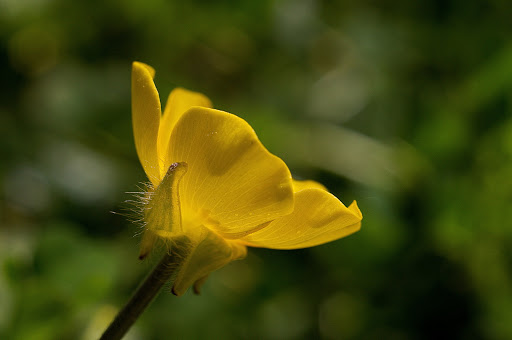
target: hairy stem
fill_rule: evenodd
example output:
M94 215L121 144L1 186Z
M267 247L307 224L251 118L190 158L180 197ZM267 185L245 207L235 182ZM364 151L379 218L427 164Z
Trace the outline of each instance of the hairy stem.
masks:
M101 336L100 340L116 340L121 339L159 292L166 282L170 280L178 266L176 263L176 256L172 256L170 252L167 251L159 263L137 289L126 305L119 312L113 321Z

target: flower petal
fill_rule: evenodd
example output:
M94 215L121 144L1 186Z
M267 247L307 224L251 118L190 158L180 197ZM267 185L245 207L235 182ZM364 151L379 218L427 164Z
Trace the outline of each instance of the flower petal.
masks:
M160 121L161 110L159 96L153 81L154 69L148 65L135 61L132 65L132 119L135 143L138 156L149 180L157 187L161 177L160 175L159 162L157 152L157 139Z
M182 209L183 219L195 221L194 225L205 225L227 238L238 238L252 231L261 224L292 212L293 208L293 197L291 177L289 170L283 161L266 150L248 123L238 117L225 112L207 108L193 107L185 113L177 123L171 137L169 147L169 159L175 162L188 162L189 169L181 184Z
M311 247L332 241L346 236L360 230L362 215L355 201L347 208L333 195L321 189L312 188L299 191L295 195L295 208L292 214L278 218L265 227L241 239L242 242L250 246L278 249L294 249Z
M158 134L158 151L159 159L163 161L161 171L166 171L166 170L172 162L168 159L168 155L167 151L172 130L181 116L190 108L194 106L212 107L212 103L207 97L200 93L194 92L181 88L175 88L169 95L160 126Z
M174 294L179 296L186 292L190 286L194 285L197 292L200 286L211 272L216 270L224 266L234 260L240 259L245 257L247 253L247 248L235 241L226 240L205 227L199 226L191 233L187 234L186 238L175 238L176 244L171 245L171 250L174 248L179 250L180 248L189 249L184 257L185 259L181 265L173 285L172 290ZM182 246L178 242L182 242L186 246Z
M305 180L303 181L293 180L293 188L294 192L297 192L306 189L315 188L327 191L326 187L320 183L312 180Z

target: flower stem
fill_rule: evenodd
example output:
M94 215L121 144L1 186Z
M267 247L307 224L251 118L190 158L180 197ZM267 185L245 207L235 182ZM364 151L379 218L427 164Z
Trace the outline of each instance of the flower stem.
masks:
M172 256L170 252L167 251L159 263L137 289L126 305L119 312L113 321L101 336L100 340L116 340L121 339L155 297L166 282L170 280L177 268L176 260L176 256Z

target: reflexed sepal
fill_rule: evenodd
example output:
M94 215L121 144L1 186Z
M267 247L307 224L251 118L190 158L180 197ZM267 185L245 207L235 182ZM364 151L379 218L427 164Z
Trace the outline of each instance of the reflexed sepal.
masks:
M193 288L194 294L199 295L200 295L201 291L201 289L203 285L206 281L208 279L209 275L207 275L195 281Z
M182 234L181 216L181 212L179 192L179 184L180 180L187 171L187 164L183 162L181 163L172 163L163 179L155 190L147 193L148 197L146 205L144 209L144 217L145 225L144 234L142 238L139 258L143 259L148 255L157 240L161 239L165 241L170 240L173 236Z

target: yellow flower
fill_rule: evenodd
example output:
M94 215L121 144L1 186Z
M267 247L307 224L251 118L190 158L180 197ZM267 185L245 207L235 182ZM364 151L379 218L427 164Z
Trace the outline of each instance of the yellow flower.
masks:
M341 238L360 229L362 215L355 201L347 208L319 183L312 181L294 181L285 163L265 149L248 123L234 115L213 109L210 100L201 94L178 88L170 93L163 115L158 93L153 81L155 70L146 64L134 62L132 68L132 113L134 136L138 157L152 185L145 197L144 220L144 232L141 244L141 258L146 257L157 240L165 241L181 257L172 292L181 296L192 284L197 289L211 272L222 267L231 261L245 257L248 246L278 249L295 249L315 246Z

